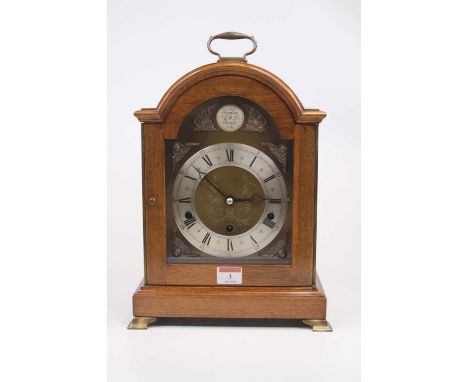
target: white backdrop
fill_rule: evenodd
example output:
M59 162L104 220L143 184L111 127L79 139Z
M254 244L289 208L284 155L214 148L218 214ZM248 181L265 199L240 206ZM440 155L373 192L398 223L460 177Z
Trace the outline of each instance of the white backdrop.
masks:
M360 106L360 8L357 0L289 1L240 1L223 3L219 1L152 1L108 0L108 76L108 291L109 381L240 381L356 381L360 379ZM188 71L217 59L206 50L206 42L210 35L231 30L254 35L258 43L258 51L249 57L249 62L267 69L280 77L295 91L305 107L322 109L329 114L320 126L319 149L319 192L318 207L317 268L328 298L328 317L334 333L317 333L298 327L156 326L146 331L129 331L125 328L132 316L131 297L143 275L140 125L133 112L142 107L154 107L171 84ZM234 55L251 43L245 42L219 42L216 46L228 55Z

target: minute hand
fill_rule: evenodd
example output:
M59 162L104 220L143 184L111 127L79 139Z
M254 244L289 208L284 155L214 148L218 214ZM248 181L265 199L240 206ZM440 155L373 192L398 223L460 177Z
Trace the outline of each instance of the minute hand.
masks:
M217 186L208 179L207 175L206 175L201 179L204 180L205 180L217 191L225 198L227 198L227 195L220 190Z

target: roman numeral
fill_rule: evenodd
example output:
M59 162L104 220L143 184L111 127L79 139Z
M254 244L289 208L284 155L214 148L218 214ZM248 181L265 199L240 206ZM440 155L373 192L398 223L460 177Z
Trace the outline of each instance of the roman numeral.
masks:
M269 219L265 217L264 221L263 219L263 224L264 224L270 228L272 229L276 224L276 223Z
M275 176L277 175L271 175L271 176L265 179L264 180L265 184L266 183L271 180L277 177Z
M194 181L197 181L197 179L187 175L185 175L185 177L190 179Z
M208 166L212 166L212 162L208 156L209 155L206 155L201 158L206 162Z
M269 199L269 201L268 199L269 203L276 204L281 204L282 200L281 202L281 199Z
M231 240L232 239L227 239L227 251L232 251L233 249L233 244Z
M250 235L249 235L252 241L256 244L258 244L256 240Z
M234 159L234 150L232 149L227 150L226 148L227 161L232 162Z
M210 233L206 233L206 234L203 240L202 239L202 243L206 244L208 247L211 239L211 237Z
M185 198L182 198L178 200L180 204L181 203L191 203L191 198L189 197Z
M254 157L254 158L250 164L249 167L252 167L253 164L257 158L258 157Z
M196 223L196 219L197 218L193 217L189 219L186 219L184 222L184 223L187 228L188 229L189 229L195 225Z

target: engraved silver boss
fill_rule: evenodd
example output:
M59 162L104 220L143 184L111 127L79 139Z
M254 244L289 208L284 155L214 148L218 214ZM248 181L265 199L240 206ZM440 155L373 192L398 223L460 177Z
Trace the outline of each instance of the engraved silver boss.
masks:
M244 121L244 113L241 108L235 105L229 104L231 105L225 105L219 109L216 115L216 120L220 128L224 130L229 132L233 132L239 129L242 125Z

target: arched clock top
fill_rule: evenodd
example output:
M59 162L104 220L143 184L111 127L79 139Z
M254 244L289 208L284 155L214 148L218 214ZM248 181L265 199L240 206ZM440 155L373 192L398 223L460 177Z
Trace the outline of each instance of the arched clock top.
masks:
M160 124L168 121L170 112L181 98L195 86L207 80L216 80L216 78L222 78L226 81L226 85L231 87L231 94L236 91L242 96L242 88L249 84L247 82L253 80L261 84L262 88L274 93L283 102L290 114L292 124L310 124L315 125L321 122L325 118L326 113L317 109L304 109L302 104L292 90L279 78L265 69L250 64L237 62L223 62L206 65L198 68L190 72L178 80L165 94L156 108L145 108L137 111L133 114L143 123ZM204 100L221 95L213 93L204 95ZM200 100L193 99L194 104L192 107L196 106ZM249 87L245 91L249 91L253 88ZM221 88L218 92L222 92Z

